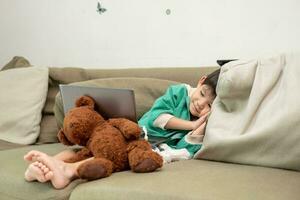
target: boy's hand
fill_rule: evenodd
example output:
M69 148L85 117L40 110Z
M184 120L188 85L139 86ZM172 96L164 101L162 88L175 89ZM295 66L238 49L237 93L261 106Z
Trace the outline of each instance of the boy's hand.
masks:
M198 119L194 121L193 122L193 130L196 130L197 129L205 123L206 124L207 119L209 114L211 113L209 112L206 113L206 114L202 116ZM205 127L205 125L203 126Z
M205 122L201 124L198 128L192 131L191 135L204 135L205 133L206 120Z
M195 121L191 121L185 120L175 117L170 118L168 122L167 123L164 128L167 129L184 130L195 130L199 127L208 120L207 119L207 118L210 112L208 112Z

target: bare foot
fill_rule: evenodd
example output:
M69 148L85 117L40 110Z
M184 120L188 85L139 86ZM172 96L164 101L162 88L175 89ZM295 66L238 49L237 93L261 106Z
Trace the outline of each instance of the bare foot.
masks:
M38 180L38 181L43 183L51 179L52 173L49 169L48 167L41 163L37 161L36 161L32 163L28 166L28 167L25 173L25 177L24 175L25 180L30 181Z
M50 179L53 186L57 189L61 189L65 187L73 180L77 177L77 173L75 165L70 163L66 163L60 160L58 160L52 157L47 155L48 154L41 153L36 156L36 159L43 164L48 168L49 168L49 173L45 174L45 179L49 178Z
M42 154L43 154L45 153L36 150L32 150L30 151L25 155L24 156L24 160L29 162L33 162L38 160L36 159L37 157L38 156Z

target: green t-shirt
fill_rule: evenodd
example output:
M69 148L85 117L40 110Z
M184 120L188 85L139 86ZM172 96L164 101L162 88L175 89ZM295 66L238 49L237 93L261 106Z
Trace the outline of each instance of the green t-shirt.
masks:
M138 122L140 126L144 126L147 130L150 143L166 143L173 148L177 149L186 148L192 155L201 148L201 144L190 144L185 141L184 136L190 131L184 130L162 129L153 125L153 123L157 118L160 114L166 113L170 114L176 117L181 119L190 121L191 119L189 108L190 100L187 89L184 83L177 85L173 85L168 88L165 94L157 99L154 103L151 109L146 113L143 116Z

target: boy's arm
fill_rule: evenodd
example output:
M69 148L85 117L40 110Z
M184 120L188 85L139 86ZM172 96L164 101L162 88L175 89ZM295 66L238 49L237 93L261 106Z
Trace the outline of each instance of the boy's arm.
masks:
M164 128L167 129L185 130L193 130L194 128L194 122L192 121L185 120L178 118L174 116L173 117L169 119Z
M193 125L191 121L184 120L179 118L176 118L175 116L168 113L163 113L158 116L153 123L153 126L166 130L164 129L170 129L187 130L192 130L192 127ZM171 119L171 123L170 121ZM168 123L168 127L167 125Z

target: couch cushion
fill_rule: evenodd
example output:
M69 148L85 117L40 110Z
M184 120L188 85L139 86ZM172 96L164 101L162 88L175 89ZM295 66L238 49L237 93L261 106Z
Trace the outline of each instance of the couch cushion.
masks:
M79 180L74 181L68 186L61 190L57 190L53 189L50 183L26 182L23 177L28 164L23 159L23 155L30 150L35 149L45 152L51 155L55 154L67 148L60 144L48 144L3 151L0 151L0 159L6 162L1 162L0 169L0 199L58 199L56 200L64 199L79 200L107 199L111 200L118 199L142 200L153 199L179 199L186 200L190 199L207 200L280 200L285 199L294 200L299 199L300 193L300 172L269 168L241 165L199 160L180 161L165 165L161 170L151 173L134 173L130 171L115 173L110 177L86 183Z
M59 129L58 128L56 120L54 116L55 115L50 115L44 114L43 118L42 118L40 126L41 126L40 130L40 134L37 141L37 144L53 143L57 143L58 141L57 134Z
M51 79L51 77L49 80L47 97L46 100L45 105L43 109L43 114L41 122L40 134L37 142L38 144L49 143L53 143L57 142L56 134L58 129L56 123L54 115L53 108L55 100L55 97L58 91L57 83L56 85ZM18 56L14 56L12 60L3 67L2 70L5 70L19 68L30 67L31 65L27 59L23 57ZM0 141L0 150L11 148L20 147L21 145L15 143L11 143L4 141Z
M22 147L27 146L25 145L14 143L9 142L2 140L0 140L0 151L10 149Z
M0 98L0 122L1 120L0 129L0 139L14 143L25 144L31 144L35 142L39 134L40 128L40 122L48 88L48 68L38 67L28 67L26 68L21 68L6 70L0 72L0 92L6 95Z
M106 79L98 79L87 81L82 82L72 83L72 85L88 86L99 87L122 88L134 89L135 95L136 107L137 115L138 120L147 110L149 110L156 98L164 94L168 86L175 84L179 84L178 82L166 80L157 79L149 78L108 78ZM64 116L62 102L60 94L57 94L56 101L54 109L55 115L56 118L60 127L62 126L63 118Z
M219 67L190 67L156 68L139 68L117 69L95 69L73 68L60 68L53 67L49 68L49 77L54 83L59 84L67 84L75 82L90 80L95 79L122 77L130 77L149 78L153 78L169 80L185 83L196 86L199 80L199 78L212 72Z
M98 199L105 200L118 200L122 199L139 200L153 200L151 199L160 200L232 200L281 200L285 199L294 200L299 199L300 195L300 173L298 172L268 168L241 165L199 160L189 160L187 161L180 161L168 164L160 171L144 174L127 171L114 174L110 177L82 184L76 187L72 193L70 199L73 200L86 200L84 199L94 200Z
M31 65L27 59L23 57L17 56L16 56L4 66L3 67L1 70L6 70L10 69L19 68L27 67L31 66Z
M43 114L50 115L54 115L53 106L54 108L55 98L56 96L59 91L59 88L57 86L53 86L50 84L49 83L47 97L44 108L43 109Z
M2 161L0 167L0 199L10 199L31 200L36 199L43 200L43 199L47 200L52 199L59 200L68 199L71 192L76 185L82 181L78 180L73 182L67 187L61 190L55 190L50 183L46 183L42 184L37 182L26 182L24 178L24 173L28 165L23 159L23 156L29 151L33 149L40 150L48 153L52 155L66 148L60 144L50 144L48 145L41 145L2 151L0 151L0 158Z

